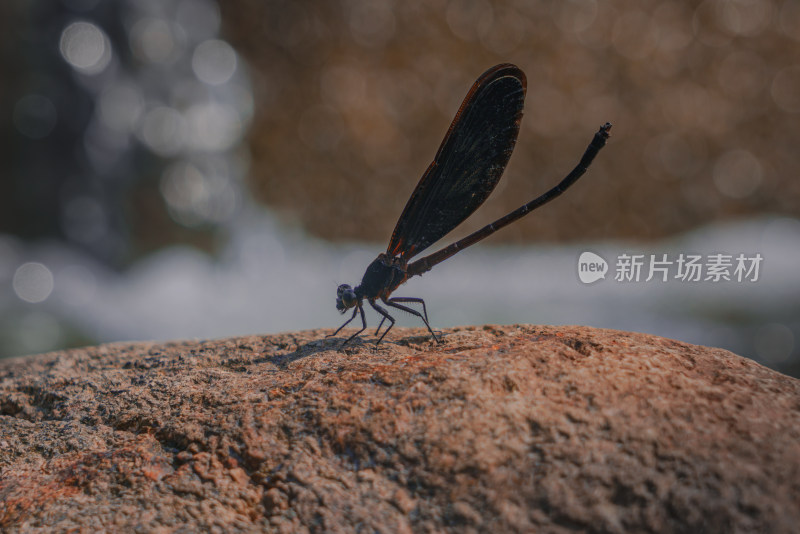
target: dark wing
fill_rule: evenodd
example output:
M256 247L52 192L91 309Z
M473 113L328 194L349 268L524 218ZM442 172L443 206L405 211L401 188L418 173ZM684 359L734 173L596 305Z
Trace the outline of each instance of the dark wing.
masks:
M517 66L502 63L486 71L472 86L455 117L434 159L417 185L402 213L390 241L387 251L389 256L401 255L406 259L413 257L447 234L474 212L487 198L496 186L509 160L518 136L526 89L526 76Z

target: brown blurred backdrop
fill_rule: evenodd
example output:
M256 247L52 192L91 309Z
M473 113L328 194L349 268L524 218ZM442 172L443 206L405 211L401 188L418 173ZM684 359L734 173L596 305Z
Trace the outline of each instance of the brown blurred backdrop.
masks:
M673 235L712 222L767 213L797 216L800 211L800 163L796 147L800 131L800 3L796 0L710 0L702 2L641 0L489 2L485 0L330 2L266 0L172 0L156 3L121 0L61 0L50 3L0 3L0 60L8 77L0 88L0 106L8 112L0 125L0 139L8 156L7 175L0 184L0 232L32 240L55 237L80 245L111 266L123 267L151 251L176 242L214 250L216 231L235 215L242 202L229 196L250 194L286 219L325 239L386 241L413 187L429 163L467 90L483 71L500 62L516 62L528 75L528 96L519 144L493 197L455 233L465 234L521 205L555 183L571 169L600 123L613 122L613 139L584 180L557 203L493 236L492 243L629 238L643 240ZM218 115L236 107L241 118L231 138L249 133L220 184L218 163L196 164L193 169L206 178L198 198L197 178L186 173L180 200L165 197L165 171L175 153L142 143L143 111L165 103L186 117L188 104L204 95L189 67L193 45L213 36L221 23L220 34L245 60L236 69L250 80L216 86L205 102ZM114 167L107 163L109 147L94 147L109 136L92 135L99 97L126 75L140 92L131 141L117 141ZM74 20L90 20L102 27L115 55L110 67L98 75L76 74L58 53L60 31ZM21 135L10 116L21 109L29 127L50 127L47 109L32 104L49 99L58 115L53 132L44 138ZM206 117L207 136L214 137L214 119Z
M800 129L800 2L772 0L682 1L629 0L492 2L477 0L334 2L237 0L221 2L223 33L249 61L255 88L256 112L251 132L252 163L251 186L258 199L289 217L297 217L311 232L325 238L385 241L417 180L430 162L457 108L473 81L487 68L499 62L516 62L528 75L528 96L520 140L505 176L494 196L462 229L462 233L495 219L551 186L572 168L598 126L608 120L614 124L612 141L583 182L557 203L492 238L494 243L615 238L648 239L672 235L710 222L767 212L797 215L800 202L799 160L796 147Z

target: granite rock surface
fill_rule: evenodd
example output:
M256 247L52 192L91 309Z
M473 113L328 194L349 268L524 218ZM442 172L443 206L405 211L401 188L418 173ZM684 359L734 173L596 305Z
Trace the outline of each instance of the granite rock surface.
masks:
M7 532L46 530L305 532L794 532L800 521L800 382L724 350L691 345L649 335L589 328L516 325L446 329L438 346L421 330L395 328L377 350L368 336L339 352L343 337L326 339L322 330L206 341L110 344L0 362L0 530Z

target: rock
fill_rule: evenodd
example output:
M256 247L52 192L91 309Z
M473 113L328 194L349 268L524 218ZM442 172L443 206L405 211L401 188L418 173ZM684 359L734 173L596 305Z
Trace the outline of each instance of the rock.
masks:
M377 350L368 336L343 352L336 351L343 338L325 339L326 330L195 342L111 344L0 362L0 531L48 530L179 531L370 532L794 532L800 521L800 382L724 350L691 345L648 335L580 327L490 326L447 329L442 345L433 345L423 330L395 329Z

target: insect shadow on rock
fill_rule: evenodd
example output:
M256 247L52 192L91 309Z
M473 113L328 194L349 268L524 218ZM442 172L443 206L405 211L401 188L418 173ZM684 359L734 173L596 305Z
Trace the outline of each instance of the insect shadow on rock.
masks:
M387 319L390 323L375 344L380 343L394 325L395 320L377 300L389 307L405 311L422 319L434 340L440 341L430 326L424 300L416 297L391 297L392 293L409 278L429 271L432 267L485 238L562 194L584 174L609 137L610 123L604 124L594 136L577 166L557 185L545 193L492 223L441 250L410 263L411 259L445 236L473 213L488 197L499 181L513 151L518 136L526 91L526 77L516 65L501 64L491 68L479 77L467 94L448 130L436 155L411 195L396 225L385 253L381 253L368 267L359 285L354 288L345 283L337 287L336 307L341 314L354 307L353 315L329 337L335 336L360 313L363 327L343 342L343 347L367 328L363 304L365 299L382 317L375 336ZM421 304L421 313L406 304Z

